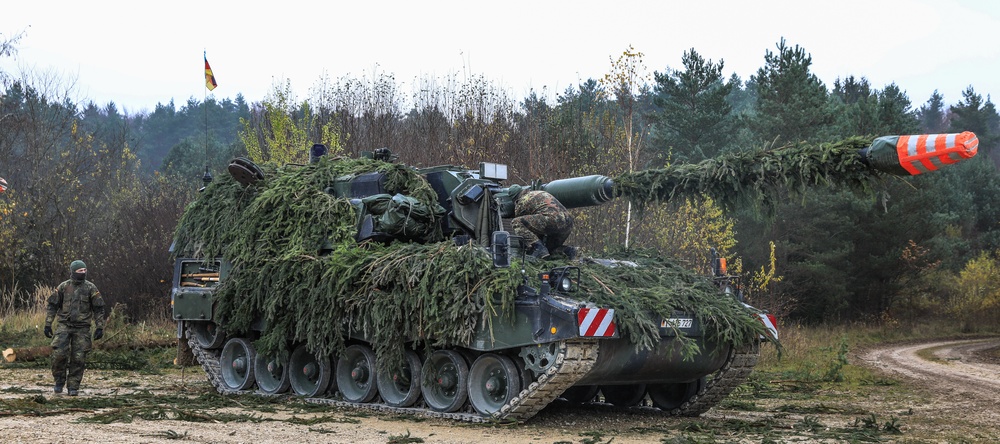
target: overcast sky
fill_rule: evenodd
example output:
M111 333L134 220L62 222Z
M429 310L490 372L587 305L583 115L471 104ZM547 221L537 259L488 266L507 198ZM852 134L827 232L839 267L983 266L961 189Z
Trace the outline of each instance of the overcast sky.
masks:
M0 69L10 74L39 73L75 81L77 101L114 102L128 113L148 111L173 99L178 107L192 97L201 102L205 96L202 54L205 50L220 86L209 94L220 100L242 93L249 102L262 100L275 83L288 80L301 100L323 75L333 79L391 73L408 95L415 77L479 74L521 97L531 89L553 95L588 78L600 78L629 45L642 52L648 73L680 68L682 53L691 48L712 61L725 60L724 74L736 73L745 80L764 64L764 56L783 36L790 46L799 45L812 55L814 73L830 88L837 77L864 76L878 89L894 82L907 93L915 108L925 103L936 88L950 105L958 102L968 85L996 102L1000 96L1000 0L690 1L631 1L627 0L525 1L297 1L246 2L177 0L168 2L32 0L5 3L0 14L0 33L4 39L23 31L16 58L0 59Z

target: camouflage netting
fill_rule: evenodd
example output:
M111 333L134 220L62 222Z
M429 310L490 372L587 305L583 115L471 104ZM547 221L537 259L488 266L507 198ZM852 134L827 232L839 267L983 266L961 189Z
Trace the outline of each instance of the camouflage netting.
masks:
M813 186L842 186L862 192L869 192L884 175L861 161L858 151L870 145L873 138L852 137L838 142L818 144L800 143L762 150L744 151L722 155L696 164L678 164L659 169L653 169L624 174L615 178L617 196L625 196L640 208L650 202L665 202L675 198L708 196L729 209L738 205L747 205L768 212L774 208L774 200L785 190L795 193L801 193Z
M342 350L350 332L360 332L371 338L380 363L398 362L408 341L432 348L469 343L479 321L495 333L499 324L509 319L517 286L524 281L519 267L496 269L484 248L474 245L457 246L450 240L422 244L397 242L387 245L355 242L356 213L349 201L324 192L336 177L378 170L387 174L387 192L407 194L432 207L438 198L424 179L405 166L366 160L323 160L316 164L267 170L263 181L245 188L227 175L209 185L198 200L189 205L176 231L176 254L191 257L227 257L235 267L217 290L217 316L228 331L247 332L256 318L263 318L266 328L256 345L260 353L284 355L290 342L307 342L314 353L329 355ZM755 340L763 331L763 325L733 298L721 297L711 280L654 255L642 256L618 257L642 263L642 268L609 268L594 264L581 264L583 281L574 297L614 309L620 333L638 348L649 349L658 339L660 317L672 317L675 309L695 314L710 340L742 345ZM563 264L527 263L526 275L534 279L544 268ZM698 351L695 341L681 338L690 356Z

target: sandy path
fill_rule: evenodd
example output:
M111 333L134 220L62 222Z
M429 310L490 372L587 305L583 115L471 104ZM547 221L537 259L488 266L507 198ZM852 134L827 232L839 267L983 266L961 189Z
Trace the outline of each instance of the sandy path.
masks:
M982 350L1000 347L1000 338L942 341L879 348L865 353L862 358L865 363L891 373L896 373L926 383L929 388L954 396L966 396L989 400L997 400L1000 393L1000 365L979 361L975 355ZM924 350L924 355L930 354L935 358L929 361L918 355Z

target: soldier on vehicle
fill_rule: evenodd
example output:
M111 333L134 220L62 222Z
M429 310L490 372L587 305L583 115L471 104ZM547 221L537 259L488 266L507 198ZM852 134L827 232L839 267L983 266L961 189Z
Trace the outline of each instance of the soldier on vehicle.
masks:
M104 302L96 286L86 279L86 264L80 260L75 260L70 265L71 279L62 282L48 299L47 313L45 322L44 333L47 338L52 338L52 370L55 383L53 391L59 395L66 386L69 396L77 396L85 368L87 354L91 348L91 322L96 325L92 338L97 341L103 336L105 323L105 313ZM52 329L52 323L58 317L59 322L54 333Z
M562 245L571 233L573 225L573 217L559 201L550 193L537 190L524 190L520 185L513 185L508 188L508 194L515 204L515 216L512 220L512 227L515 234L523 238L527 248L527 253L537 258L545 258L549 256L550 252L563 253L571 259L575 258L576 248Z

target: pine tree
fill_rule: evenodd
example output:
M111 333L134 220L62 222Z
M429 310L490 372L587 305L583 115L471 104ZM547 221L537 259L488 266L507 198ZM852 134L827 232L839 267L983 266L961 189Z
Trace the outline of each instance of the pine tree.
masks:
M911 109L911 102L905 93L900 90L898 86L893 83L884 88L878 95L878 117L879 123L876 135L907 134L919 132L919 122L917 116Z
M843 137L854 135L873 135L877 133L878 96L872 89L868 80L863 77L859 79L849 75L843 81L839 78L835 80L831 96L831 105L835 111L835 118L838 136Z
M1000 145L1000 117L997 113L995 106L988 96L984 103L982 96L975 91L971 84L963 93L963 100L957 104L950 107L952 118L949 131L954 132L971 131L975 133L979 140L979 149L984 153L989 154Z
M689 158L697 160L717 155L731 136L731 120L732 106L726 101L732 90L732 84L725 81L722 72L724 63L721 59L717 64L703 58L693 48L683 54L682 61L685 70L667 69L665 73L655 72L654 104L660 109L649 117L655 124L653 131L653 146L661 150L670 150L681 159Z
M936 89L924 106L921 106L917 113L920 123L920 131L924 133L940 133L948 126L945 120L944 105L944 98Z
M801 46L788 47L783 37L777 45L777 54L769 51L765 54L765 66L759 69L753 79L756 83L758 96L756 114L751 120L751 126L759 139L763 141L769 141L779 138L784 141L811 141L822 140L832 122L832 114L827 104L827 89L821 80L810 71L811 57Z

